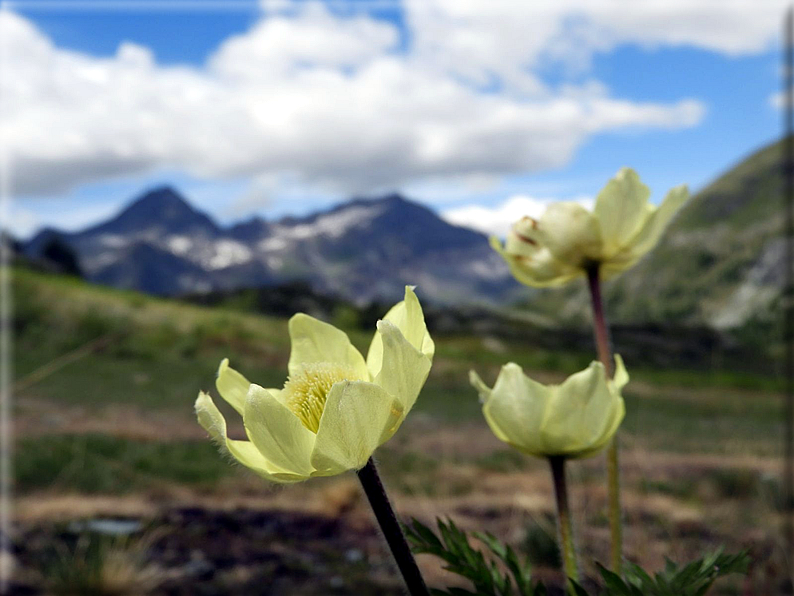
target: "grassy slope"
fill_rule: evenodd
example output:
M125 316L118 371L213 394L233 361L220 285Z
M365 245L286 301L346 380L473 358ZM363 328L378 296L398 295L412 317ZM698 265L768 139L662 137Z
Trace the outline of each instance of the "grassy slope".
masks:
M621 323L709 324L736 306L731 300L753 265L759 260L770 240L781 236L783 227L781 159L782 143L778 142L757 151L727 171L711 184L689 200L672 223L656 249L635 267L605 285L605 298L612 321ZM557 320L584 322L588 316L588 304L585 283L568 285L564 290L545 290L536 292L529 303L529 308L559 315ZM765 349L772 343L780 343L775 327L778 315L774 305L761 300L758 308L748 307L748 323L737 335L744 341L752 340ZM661 194L665 189L652 189Z
M632 272L613 284L612 300L619 316L636 320L649 316L657 320L669 317L679 317L708 323L725 306L752 266L760 257L769 240L782 234L783 225L782 210L781 144L777 143L760 150L731 169L689 201L669 228L658 248Z
M262 508L276 499L296 505L320 502L330 508L346 506L352 478L321 480L270 492L258 478L220 456L195 421L191 407L198 388L211 389L218 361L226 356L252 380L277 387L284 379L289 349L286 320L187 305L83 284L79 281L18 270L14 274L17 391L14 400L16 445L14 453L16 509L35 519L62 518L65 506L71 518L124 510L125 499L169 506L212 502L221 507L237 498L251 498ZM765 380L717 371L710 373L639 370L628 363L633 378L626 391L627 413L621 436L629 557L646 565L659 567L662 554L686 561L721 543L735 551L754 535L761 552L772 551L781 491L774 475L780 464L766 457L779 455L781 411L779 393L731 388L738 382L762 387ZM483 423L475 393L467 383L467 370L475 366L490 383L503 362L514 359L543 381L557 380L583 366L591 354L547 352L513 339L437 336L437 355L431 375L414 411L395 437L377 452L382 474L396 503L406 515L454 515L513 542L538 565L544 565L539 547L531 541L551 507L546 466L499 443ZM582 547L595 561L607 558L603 504L603 457L574 462L570 467ZM371 333L350 331L354 344L365 350Z
M221 459L196 426L191 406L199 389L211 389L218 362L225 356L252 380L266 386L280 386L284 381L289 348L286 321L227 310L192 306L89 285L69 278L49 276L21 269L14 272L16 397L15 410L19 422L16 461L18 488L22 493L40 489L120 493L134 488L146 489L163 482L211 487L223 477L242 473ZM780 412L776 394L729 389L738 378L718 371L711 374L631 369L634 381L626 393L628 412L625 429L646 447L660 450L776 454ZM447 336L438 338L435 366L415 409L401 433L411 437L412 418L447 425L462 423L483 425L476 395L467 382L467 371L475 366L490 383L503 362L516 361L544 381L556 380L586 365L591 354L549 353L515 341ZM168 419L163 431L111 432L102 430L82 431L92 419L102 420L121 407L132 425L142 415L145 425ZM371 333L352 329L350 336L359 349L366 350ZM67 354L79 356L47 375L41 373ZM84 347L94 345L100 339L98 350L80 352ZM400 457L386 448L383 458ZM752 377L742 377L742 382L754 382Z

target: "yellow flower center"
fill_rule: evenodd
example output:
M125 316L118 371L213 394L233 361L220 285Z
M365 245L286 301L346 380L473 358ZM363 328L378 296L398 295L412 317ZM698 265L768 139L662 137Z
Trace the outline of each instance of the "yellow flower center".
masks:
M301 421L305 427L313 432L317 432L328 394L335 383L347 380L359 380L355 372L351 367L332 363L317 363L306 366L298 375L291 376L284 385L285 404Z

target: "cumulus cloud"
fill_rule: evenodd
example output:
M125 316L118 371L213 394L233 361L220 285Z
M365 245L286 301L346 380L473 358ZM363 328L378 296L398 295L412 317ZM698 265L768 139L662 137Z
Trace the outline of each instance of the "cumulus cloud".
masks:
M674 129L695 126L702 118L706 107L692 98L669 103L633 102L616 98L598 81L550 90L534 73L541 59L604 51L621 43L692 45L731 54L759 51L771 42L777 29L777 3L760 2L742 19L738 2L653 2L631 4L602 0L585 3L562 1L552 9L501 0L407 0L404 9L411 42L407 51L400 50L400 33L393 24L362 14L338 15L317 2L295 3L265 1L263 17L246 32L225 40L200 68L159 65L149 49L123 42L114 56L99 58L57 47L26 18L7 11L0 14L0 39L8 57L0 84L3 134L12 159L14 195L59 194L81 183L168 167L206 178L285 179L332 193L361 194L433 180L466 176L490 178L563 166L589 136L626 127Z
M651 48L663 46L688 46L735 56L760 52L773 46L779 31L781 19L787 5L784 0L758 0L750 5L743 0L649 0L628 3L623 0L558 0L554 2L516 2L512 0L406 0L411 27L414 32L418 51L461 76L485 85L494 75L516 90L536 92L544 87L532 72L544 61L555 60L584 70L595 53L608 51L622 44L635 44Z
M235 36L224 42L210 60L211 69L221 75L235 78L239 77L252 82L297 74L301 69L349 69L364 65L375 55L380 55L394 50L399 40L397 29L387 23L360 16L343 19L335 17L319 4L309 4L296 15L276 13L275 18L265 18L244 34Z
M480 231L489 235L495 235L503 239L514 223L525 216L539 218L554 199L541 199L523 195L514 195L502 203L492 207L487 207L480 205L472 205L444 210L441 215L444 219L451 223ZM591 197L579 197L572 200L591 210L594 202Z

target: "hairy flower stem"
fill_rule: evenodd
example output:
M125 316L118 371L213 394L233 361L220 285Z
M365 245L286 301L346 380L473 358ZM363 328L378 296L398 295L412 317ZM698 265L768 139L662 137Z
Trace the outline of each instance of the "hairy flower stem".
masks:
M612 571L621 576L622 562L622 546L623 538L622 519L620 499L620 474L618 452L618 434L616 433L609 445L607 451L607 465L609 516L611 535L611 561ZM610 345L609 333L604 313L600 287L600 266L596 264L587 268L587 275L592 304L594 333L599 359L604 366L609 377L613 375L613 360Z
M548 459L550 464L553 480L558 516L558 523L563 554L564 570L567 578L575 581L579 579L575 545L574 546L573 528L568 501L567 488L565 472L565 456L549 456Z
M429 592L390 503L378 473L374 460L370 458L365 466L357 472L360 481L374 513L389 546L411 596L429 596Z

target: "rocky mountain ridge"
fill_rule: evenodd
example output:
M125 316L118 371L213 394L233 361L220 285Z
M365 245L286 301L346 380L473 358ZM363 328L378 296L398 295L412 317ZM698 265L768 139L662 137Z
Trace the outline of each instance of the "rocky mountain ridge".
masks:
M85 278L98 283L167 296L275 285L298 280L307 281L315 290L340 296L357 303L401 298L405 284L420 285L426 298L439 303L502 302L519 289L501 259L489 248L486 237L478 232L449 224L431 210L394 193L377 199L356 199L306 217L268 221L257 217L223 228L202 212L195 209L174 188L160 187L143 194L114 218L73 234L45 228L23 247L28 256L39 256L47 244L57 240L75 251Z
M193 207L173 189L165 187L149 191L111 220L74 234L45 229L24 245L24 252L35 257L56 238L73 249L84 274L90 281L162 295L180 295L272 286L304 280L314 291L337 296L361 305L373 301L389 302L401 298L404 284L418 285L424 299L442 305L482 304L519 306L519 310L548 325L575 327L589 324L589 300L584 280L560 288L541 290L523 287L513 280L501 259L488 245L486 235L449 224L428 208L395 194L375 199L356 199L306 217L269 221L256 217L224 228ZM702 326L725 331L738 330L765 339L779 325L785 254L782 160L783 141L766 146L735 165L690 199L664 234L657 248L636 266L605 285L604 294L610 320L621 325Z

